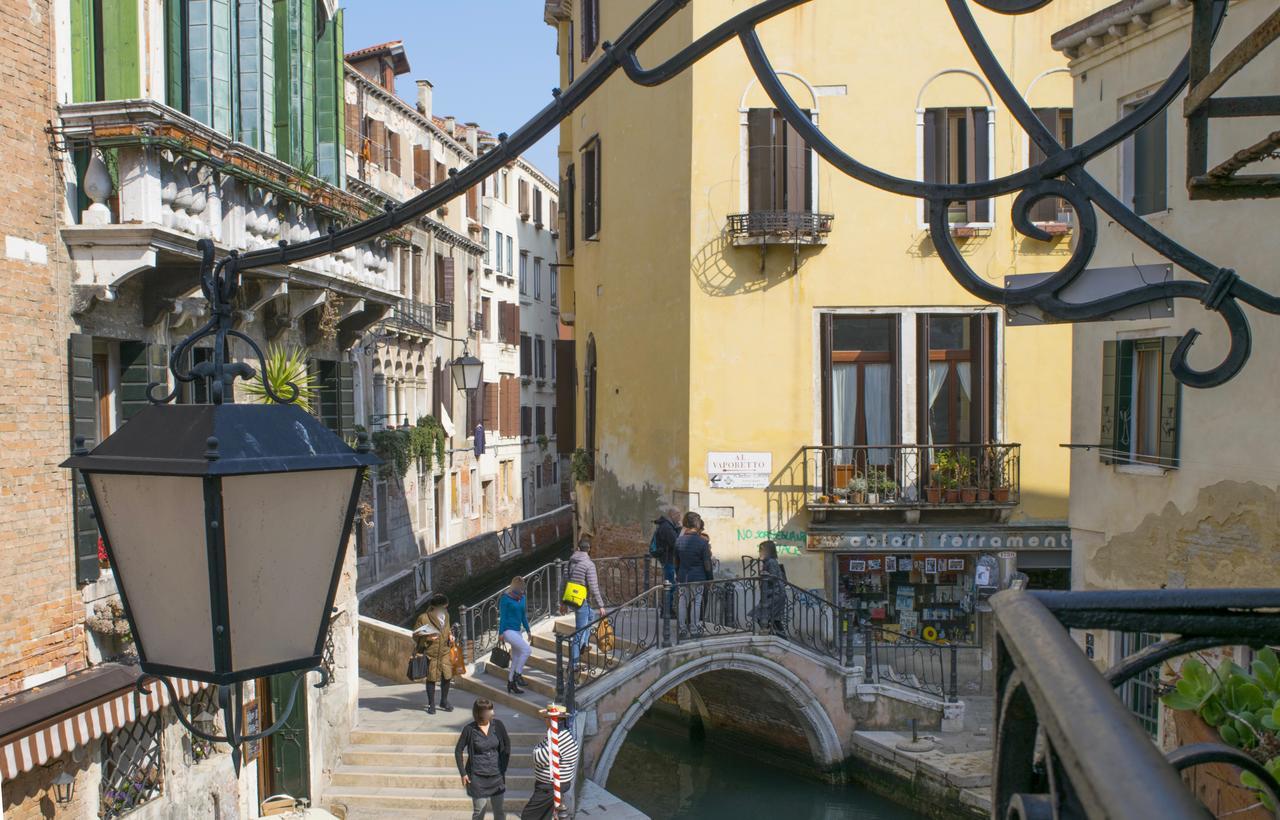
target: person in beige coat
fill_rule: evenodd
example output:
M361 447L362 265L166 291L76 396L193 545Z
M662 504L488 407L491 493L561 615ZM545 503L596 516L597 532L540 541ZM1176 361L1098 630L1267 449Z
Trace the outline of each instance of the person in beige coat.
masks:
M440 709L447 712L454 710L448 700L453 671L450 656L450 647L452 639L451 624L448 611L449 602L445 595L438 593L428 599L426 610L416 619L414 633L416 651L428 657L428 667L425 684L428 701L427 714L436 714L435 690L438 681L441 689Z

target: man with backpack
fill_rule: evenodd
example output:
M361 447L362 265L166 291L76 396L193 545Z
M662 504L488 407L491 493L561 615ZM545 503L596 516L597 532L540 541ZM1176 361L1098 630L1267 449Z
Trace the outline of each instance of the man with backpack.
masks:
M680 533L680 511L672 505L664 504L659 507L659 517L654 520L655 528L651 537L648 554L663 565L663 579L673 585L667 596L667 611L674 613L674 586L676 579L676 558L675 545Z

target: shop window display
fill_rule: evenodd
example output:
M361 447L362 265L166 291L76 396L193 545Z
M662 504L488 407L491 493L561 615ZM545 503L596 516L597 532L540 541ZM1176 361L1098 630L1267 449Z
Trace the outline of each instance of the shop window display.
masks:
M900 635L941 642L971 644L977 641L974 613L975 589L975 555L913 553L909 554L846 554L839 557L839 602L853 612L854 622L851 626L861 633L864 627L885 629L884 637L890 639Z

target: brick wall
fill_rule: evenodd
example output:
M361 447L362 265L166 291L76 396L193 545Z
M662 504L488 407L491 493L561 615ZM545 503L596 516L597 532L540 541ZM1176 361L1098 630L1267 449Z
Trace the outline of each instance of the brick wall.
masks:
M0 391L0 699L20 691L24 677L65 667L68 673L84 667L83 607L76 589L71 538L69 474L56 465L68 454L67 347L70 324L70 273L58 233L60 210L58 171L45 128L54 104L53 11L51 0L0 0L5 25L0 28L0 74L6 81L0 100L0 198L6 205L0 209L0 358L7 370L4 389Z

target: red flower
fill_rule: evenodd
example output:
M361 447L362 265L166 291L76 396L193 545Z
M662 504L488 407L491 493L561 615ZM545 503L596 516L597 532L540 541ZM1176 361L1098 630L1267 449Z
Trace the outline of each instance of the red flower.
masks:
M104 542L101 536L99 536L97 542L97 556L100 563L104 564L108 561L108 557Z

